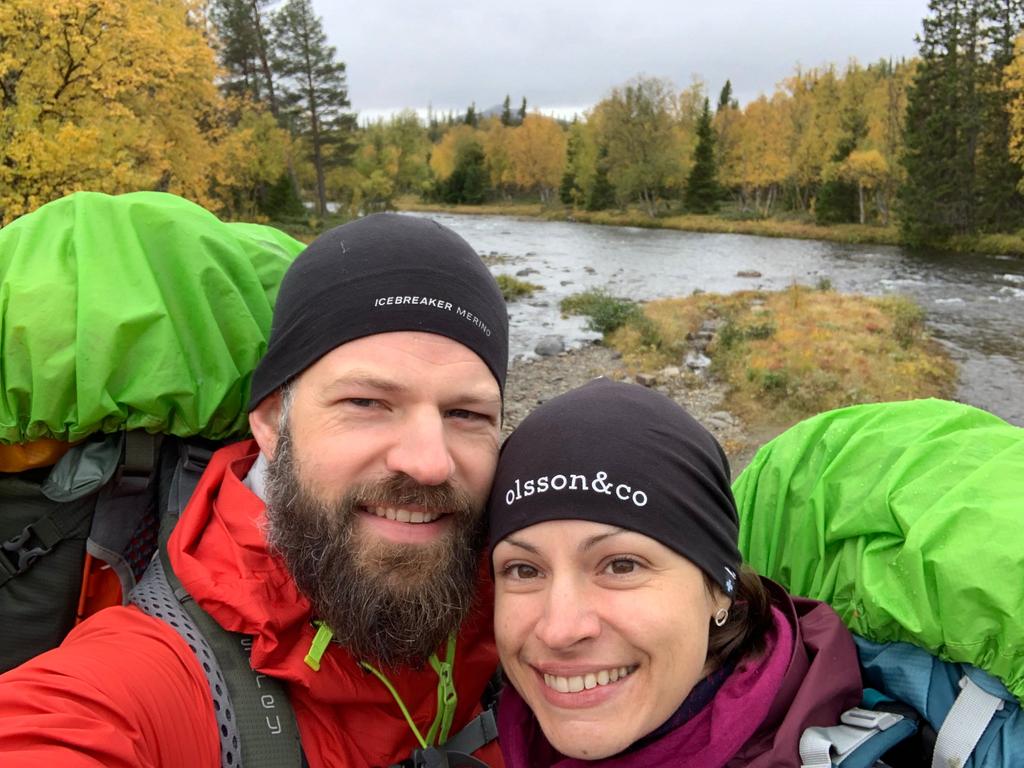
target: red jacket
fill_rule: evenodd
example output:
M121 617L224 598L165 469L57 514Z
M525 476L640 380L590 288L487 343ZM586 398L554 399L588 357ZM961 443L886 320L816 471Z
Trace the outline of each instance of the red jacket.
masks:
M167 546L178 578L208 613L227 629L253 635L252 667L286 683L310 766L383 767L404 759L418 746L395 701L381 682L361 670L347 651L332 644L315 672L302 661L313 639L309 602L299 593L281 561L268 553L260 528L265 506L241 482L257 455L254 441L225 447L214 456ZM172 628L132 607L105 609L73 630L60 647L0 676L0 766L149 766L215 768L221 764L211 692L195 656ZM496 666L491 617L492 585L486 580L476 608L458 637L454 678L459 698L452 734L477 713L481 695ZM437 707L437 676L428 664L421 670L408 669L388 675L422 733L428 731ZM495 744L477 754L491 766L502 765Z

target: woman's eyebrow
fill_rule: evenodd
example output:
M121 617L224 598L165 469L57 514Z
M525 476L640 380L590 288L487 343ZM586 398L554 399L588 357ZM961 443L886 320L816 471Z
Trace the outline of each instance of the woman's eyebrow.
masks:
M617 528L614 530L606 533L595 535L584 540L579 546L579 551L584 552L590 549L600 543L612 537L629 532L627 529Z
M514 546L525 550L533 554L539 555L539 549L528 543L514 538L510 536L505 538L503 541Z

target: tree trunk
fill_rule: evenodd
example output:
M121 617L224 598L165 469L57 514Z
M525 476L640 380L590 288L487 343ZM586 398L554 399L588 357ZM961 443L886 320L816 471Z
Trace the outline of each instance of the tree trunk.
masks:
M260 22L260 13L257 0L251 0L250 4L256 33L258 53L260 60L260 67L267 86L269 107L273 116L278 118L278 109L273 86L273 79L267 52L266 38Z
M864 187L862 183L858 182L859 215L860 224L865 224L865 215L864 192Z
M656 212L654 196L646 187L641 193L641 198L644 202L649 216L653 218L656 216Z

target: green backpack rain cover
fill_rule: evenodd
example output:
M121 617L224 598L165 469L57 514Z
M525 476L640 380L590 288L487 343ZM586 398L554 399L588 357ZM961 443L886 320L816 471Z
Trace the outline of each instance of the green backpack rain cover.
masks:
M252 371L265 349L277 290L285 270L304 245L279 231L263 225L222 222L201 207L170 194L143 192L114 196L82 191L48 204L0 230L0 443L23 443L46 437L74 442L93 433L135 429L218 440L247 433L247 401Z
M950 662L969 662L1000 678L1017 698L1024 702L1024 430L983 411L953 402L923 400L856 406L825 413L798 424L761 448L733 486L740 514L740 547L746 560L761 573L782 583L793 592L830 603L851 630L877 642L909 642Z

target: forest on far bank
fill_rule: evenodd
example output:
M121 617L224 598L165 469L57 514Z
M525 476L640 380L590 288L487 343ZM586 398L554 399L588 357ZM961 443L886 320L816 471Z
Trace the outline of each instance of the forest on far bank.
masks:
M309 0L291 0L273 7L262 0L67 0L55 7L24 0L4 0L0 13L0 224L82 188L113 193L146 188L172 192L196 201L225 218L295 223L337 209L343 217L390 208L401 195L436 203L474 204L530 200L571 211L638 210L651 217L722 212L737 219L789 218L821 224L897 225L903 242L935 245L981 233L1024 233L1024 4L1019 0L932 0L922 24L917 58L797 69L771 93L740 106L728 81L713 94L700 78L682 87L662 77L636 76L610 88L605 98L577 120L563 122L530 110L524 95L483 94L500 108L418 115L412 109L361 127L349 104L345 64L330 45Z

